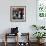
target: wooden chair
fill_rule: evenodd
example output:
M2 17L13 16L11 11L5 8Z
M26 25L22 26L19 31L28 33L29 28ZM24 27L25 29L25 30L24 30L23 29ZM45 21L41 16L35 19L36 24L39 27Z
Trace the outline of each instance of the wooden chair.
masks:
M10 36L17 36L17 38L15 38L17 41L16 42L17 44L14 46L18 46L18 33L17 34L13 34L7 33L5 35L5 46L7 46L8 42L7 41L8 36L7 38L8 35L10 39Z
M21 33L23 35L20 35L24 37L25 35L27 40L26 42L26 46L30 46L29 37L29 33Z

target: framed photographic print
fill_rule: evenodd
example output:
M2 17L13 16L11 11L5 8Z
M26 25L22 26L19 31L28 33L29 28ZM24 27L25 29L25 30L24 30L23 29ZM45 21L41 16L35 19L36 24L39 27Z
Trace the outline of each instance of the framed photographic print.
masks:
M22 22L26 21L26 6L10 6L10 21L13 22Z

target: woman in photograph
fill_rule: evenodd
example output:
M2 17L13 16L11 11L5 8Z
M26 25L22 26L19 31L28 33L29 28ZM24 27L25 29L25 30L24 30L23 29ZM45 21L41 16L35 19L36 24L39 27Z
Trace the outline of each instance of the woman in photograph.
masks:
M18 20L18 12L16 10L16 17Z
M23 19L23 9L21 9L20 15L20 19Z
M13 19L16 19L16 11L13 7L12 16L13 14Z

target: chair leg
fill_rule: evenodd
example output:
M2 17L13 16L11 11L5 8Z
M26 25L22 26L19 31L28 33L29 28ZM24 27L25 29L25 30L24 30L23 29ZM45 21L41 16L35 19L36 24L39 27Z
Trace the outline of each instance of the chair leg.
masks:
M7 34L5 34L5 46L7 46Z
M7 46L7 42L5 40L5 46Z

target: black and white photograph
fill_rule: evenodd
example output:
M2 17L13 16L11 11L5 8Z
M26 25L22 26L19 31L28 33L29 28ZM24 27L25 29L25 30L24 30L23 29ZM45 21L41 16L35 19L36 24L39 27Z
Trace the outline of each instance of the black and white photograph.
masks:
M10 9L10 21L13 22L22 22L26 21L26 6L11 6Z

